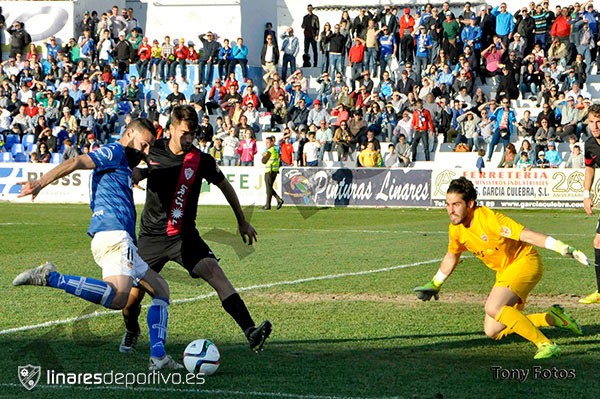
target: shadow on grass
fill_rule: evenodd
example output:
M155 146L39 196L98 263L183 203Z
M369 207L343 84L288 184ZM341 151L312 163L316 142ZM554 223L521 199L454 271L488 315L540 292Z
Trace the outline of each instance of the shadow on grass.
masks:
M253 398L249 392L269 393L268 397L275 393L321 397L393 397L416 399L447 398L472 398L541 397L554 399L567 389L571 397L591 398L600 396L600 386L597 382L598 340L572 339L564 343L565 357L537 362L532 359L535 348L516 335L497 342L485 337L481 331L439 332L427 334L410 334L368 338L285 340L278 341L275 336L267 343L265 351L258 356L250 351L242 337L235 343L217 343L223 357L221 367L202 389L227 391L231 394L204 393L201 397ZM8 397L68 397L76 399L94 397L94 392L79 390L43 390L28 392L19 390L17 368L29 364L64 372L143 372L147 370L148 344L146 338L140 341L138 351L132 354L118 353L118 338L111 334L82 337L75 341L66 329L29 339L22 336L0 337L0 344L4 349L5 361L0 364L0 384L15 384L11 389L19 395L10 394L3 388ZM537 365L546 368L571 369L576 370L577 380L529 380L524 383L514 380L499 381L493 377L492 367L531 369ZM171 335L166 349L178 360L188 339ZM96 387L103 397L135 398L143 393L102 391L103 387ZM180 398L181 394L174 391L178 386L154 386L158 389L166 388L165 392L153 392L163 398ZM552 339L564 336L560 331L548 330ZM589 325L585 330L598 333L600 325ZM39 384L45 384L45 373Z

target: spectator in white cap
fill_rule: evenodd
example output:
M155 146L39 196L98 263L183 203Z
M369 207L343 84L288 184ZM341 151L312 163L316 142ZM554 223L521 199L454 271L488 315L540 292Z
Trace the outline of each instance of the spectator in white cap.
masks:
M115 59L118 65L118 79L123 80L125 74L129 69L129 65L133 60L135 56L135 52L130 42L126 40L126 33L124 30L119 32L118 38L118 42L115 46L113 54Z

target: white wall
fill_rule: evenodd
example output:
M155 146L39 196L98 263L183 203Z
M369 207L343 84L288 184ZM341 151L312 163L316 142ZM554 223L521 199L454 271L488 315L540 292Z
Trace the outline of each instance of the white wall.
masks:
M6 22L6 28L10 27L15 20L24 22L26 31L30 34L34 42L42 41L52 35L59 37L64 40L72 37L74 25L73 12L74 2L70 1L56 1L48 2L26 1L2 1L0 3ZM10 38L10 36L4 31L5 37Z
M161 43L165 35L169 35L172 39L184 38L186 43L191 40L199 44L198 35L209 31L217 33L220 38L228 38L235 43L236 38L241 36L241 21L240 2L235 0L213 0L207 1L163 0L159 2L148 2L148 10L146 36L152 39L157 38ZM261 51L249 46L250 52Z

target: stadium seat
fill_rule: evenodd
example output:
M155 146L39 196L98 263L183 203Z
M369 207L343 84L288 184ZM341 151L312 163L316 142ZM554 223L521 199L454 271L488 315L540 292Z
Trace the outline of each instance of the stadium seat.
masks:
M19 152L14 155L14 161L17 162L29 162L29 158L28 155L22 152Z
M21 153L25 151L25 147L20 143L14 143L11 148L11 154L12 152L13 156L16 156L17 153Z
M57 164L61 163L62 159L62 154L60 153L52 153L51 162L53 164Z
M8 134L6 137L5 146L8 151L10 151L11 150L13 145L17 143L20 143L20 140L19 135L15 134Z
M35 144L35 135L31 134L26 134L28 135L24 135L21 142L27 151L31 151L31 147Z
M9 152L3 152L1 153L0 154L0 162L13 162L13 158L11 153Z

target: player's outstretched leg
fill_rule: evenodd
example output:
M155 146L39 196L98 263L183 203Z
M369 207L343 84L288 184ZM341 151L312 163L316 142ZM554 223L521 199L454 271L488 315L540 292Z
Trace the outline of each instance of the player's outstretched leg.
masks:
M114 308L113 299L115 295L115 291L112 285L104 281L88 277L65 275L58 273L55 266L50 261L38 267L27 270L18 275L13 281L14 286L26 285L47 286L63 290L70 294L84 299L90 302L101 305L108 308Z
M204 258L193 268L193 274L202 278L210 284L217 293L222 302L222 306L227 313L234 319L244 333L250 345L250 349L254 351L261 351L265 342L270 335L272 330L272 324L267 320L263 321L258 327L254 322L244 302L231 283L215 258Z
M555 304L544 313L528 314L527 317L535 327L546 327L551 326L571 331L578 335L582 335L582 329L574 318L566 313L561 305ZM515 331L507 327L496 336L496 340L499 340L511 334Z
M522 312L514 307L519 302L519 297L507 287L499 286L495 286L488 297L485 307L486 317L484 325L486 335L497 340L498 335L504 330L508 328L536 345L538 349L533 359L540 359L552 357L560 355L560 348L546 337Z

